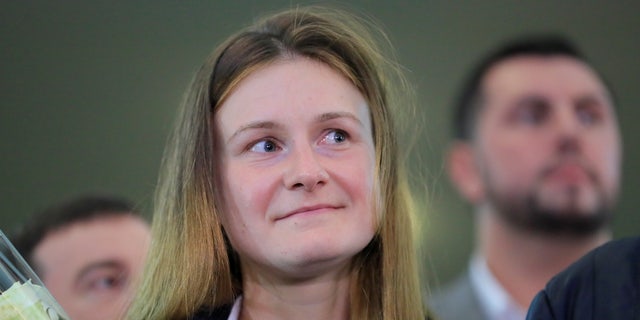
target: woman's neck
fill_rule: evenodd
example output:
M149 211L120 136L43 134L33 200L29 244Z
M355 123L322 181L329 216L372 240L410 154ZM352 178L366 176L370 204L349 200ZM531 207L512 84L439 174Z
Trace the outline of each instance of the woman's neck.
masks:
M240 315L240 320L273 319L303 319L307 320L320 319L349 319L349 293L350 275L347 271L338 274L326 275L300 280L287 280L248 276L244 278L243 291L243 300Z

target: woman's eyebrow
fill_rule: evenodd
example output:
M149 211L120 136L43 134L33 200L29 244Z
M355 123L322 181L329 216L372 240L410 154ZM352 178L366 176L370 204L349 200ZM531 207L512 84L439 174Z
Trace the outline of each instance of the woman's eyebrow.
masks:
M353 114L349 112L327 112L329 113L324 113L318 116L317 119L318 122L328 121L333 119L342 118L348 118L353 120L359 124L359 125L364 127L364 125L360 119L356 116Z
M256 129L269 129L280 128L283 126L281 125L271 121L253 121L255 122L250 122L241 126L240 128L233 133L227 141L228 142L232 140L237 136L242 133L249 130Z

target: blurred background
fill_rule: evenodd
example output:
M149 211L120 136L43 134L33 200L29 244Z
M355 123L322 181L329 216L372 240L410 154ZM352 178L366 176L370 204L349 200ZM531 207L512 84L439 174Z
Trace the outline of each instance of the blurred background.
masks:
M265 12L318 1L44 1L0 1L0 229L8 231L19 225L25 216L52 203L81 193L100 192L123 195L132 199L147 213L151 211L151 201L163 148L182 94L196 69L214 47L227 36ZM479 57L505 39L525 33L558 31L571 37L614 87L619 102L618 111L625 143L623 190L614 223L616 238L640 233L640 182L634 178L639 175L640 152L633 142L640 137L637 123L640 118L640 39L640 2L634 1L429 1L361 1L337 4L371 15L383 25L397 49L398 55L418 93L418 106L426 121L409 161L414 174L422 178L426 187L422 234L428 280L432 286L447 281L464 268L473 243L472 217L470 209L452 188L442 164L443 152L449 140L451 107L455 95L468 70Z

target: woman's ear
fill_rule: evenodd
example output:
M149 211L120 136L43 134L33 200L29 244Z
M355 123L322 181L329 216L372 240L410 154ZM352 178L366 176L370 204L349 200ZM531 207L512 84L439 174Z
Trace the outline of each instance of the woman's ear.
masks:
M473 147L468 142L456 141L449 149L446 161L446 165L450 178L460 194L470 202L476 204L484 199L484 187L480 170L475 160Z

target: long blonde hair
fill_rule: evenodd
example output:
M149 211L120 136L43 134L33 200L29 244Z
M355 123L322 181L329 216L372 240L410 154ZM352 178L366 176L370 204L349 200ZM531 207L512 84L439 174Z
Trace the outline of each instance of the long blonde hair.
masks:
M401 71L393 61L393 52L384 33L369 20L335 9L307 7L287 10L267 17L228 39L218 47L199 70L185 97L178 122L166 151L156 193L152 244L141 288L129 311L129 319L186 319L201 309L212 309L231 303L241 293L242 281L236 256L224 234L219 218L221 196L215 170L217 166L215 129L212 117L228 95L247 75L270 62L287 55L300 55L322 62L339 72L352 82L364 96L370 107L376 156L376 186L381 196L378 200L378 229L371 243L354 258L350 305L351 319L425 319L425 312L422 301L412 226L413 213L412 200L400 159L393 115L405 107L397 99L405 81Z

